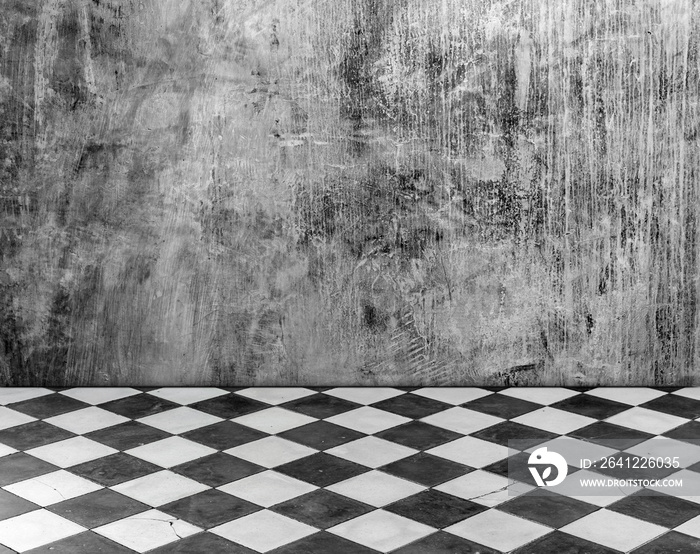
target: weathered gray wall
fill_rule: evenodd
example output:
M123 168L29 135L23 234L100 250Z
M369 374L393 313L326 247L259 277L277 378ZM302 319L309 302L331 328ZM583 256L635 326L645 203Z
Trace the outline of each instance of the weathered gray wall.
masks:
M487 0L133 0L0 0L0 382L7 384L297 384L627 383L692 383L698 366L698 225L700 72L698 7L690 0L525 0L514 2Z

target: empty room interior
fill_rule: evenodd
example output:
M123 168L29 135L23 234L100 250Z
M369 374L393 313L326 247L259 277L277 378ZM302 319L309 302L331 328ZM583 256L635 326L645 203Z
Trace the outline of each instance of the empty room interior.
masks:
M700 6L695 0L0 0L0 554L696 554L700 553Z

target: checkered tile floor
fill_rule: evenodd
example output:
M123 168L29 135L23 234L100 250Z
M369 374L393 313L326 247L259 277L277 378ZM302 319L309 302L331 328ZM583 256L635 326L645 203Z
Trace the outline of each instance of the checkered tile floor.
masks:
M626 450L659 434L681 442L700 438L700 389L434 388L160 388L72 388L66 389L0 388L0 553L181 553L366 554L545 553L700 553L700 498L684 499L665 495L645 496L570 498L558 494L534 495L532 486L507 479L508 439L528 438L533 446L564 435L591 445L612 436L624 441Z

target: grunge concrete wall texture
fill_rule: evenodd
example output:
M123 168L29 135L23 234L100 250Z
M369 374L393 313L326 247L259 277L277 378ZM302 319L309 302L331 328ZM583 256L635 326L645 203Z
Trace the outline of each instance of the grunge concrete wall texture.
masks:
M687 384L699 382L698 227L700 174L700 3L681 0L0 0L0 385L198 384L231 385Z

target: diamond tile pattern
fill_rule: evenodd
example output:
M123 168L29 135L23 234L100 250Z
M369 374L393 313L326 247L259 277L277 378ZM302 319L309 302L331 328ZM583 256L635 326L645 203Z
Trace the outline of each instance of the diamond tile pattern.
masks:
M631 491L624 498L568 497L563 489L543 495L527 483L527 472L507 475L509 439L529 439L528 450L509 459L526 459L531 451L563 436L574 445L582 443L601 453L658 454L654 437L664 435L687 445L700 439L700 388L548 389L279 387L273 388L102 388L0 388L0 553L130 554L136 553L327 554L409 554L585 552L592 554L700 552L700 498ZM700 462L682 472L684 477L700 477ZM614 450L608 449L610 438L618 439Z

